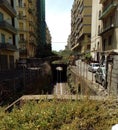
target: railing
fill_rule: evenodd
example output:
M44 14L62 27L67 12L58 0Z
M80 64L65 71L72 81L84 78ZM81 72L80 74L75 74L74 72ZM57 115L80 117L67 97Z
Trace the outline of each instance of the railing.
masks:
M0 49L5 49L14 51L17 50L16 46L12 44L8 43L0 43Z
M27 40L23 39L21 39L20 38L19 43L27 43Z
M17 33L17 29L7 22L5 21L1 21L0 24L0 28L2 28L15 34Z
M10 4L7 0L0 0L0 7L3 8L5 7L10 13L11 15L16 16L17 12L16 14L16 11Z
M21 20L26 20L26 16L20 15L18 15L17 18Z
M111 3L104 8L102 13L99 18L100 19L106 14L113 8L117 6L117 4L113 3Z
M109 30L114 28L116 26L113 24L110 25L104 28L99 29L98 34L100 35L108 31Z

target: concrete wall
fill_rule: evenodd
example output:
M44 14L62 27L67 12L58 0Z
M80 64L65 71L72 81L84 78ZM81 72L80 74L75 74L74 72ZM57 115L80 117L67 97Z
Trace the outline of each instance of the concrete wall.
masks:
M108 67L108 87L109 95L116 96L118 95L118 55L114 55L116 56L113 56L113 64L109 64Z

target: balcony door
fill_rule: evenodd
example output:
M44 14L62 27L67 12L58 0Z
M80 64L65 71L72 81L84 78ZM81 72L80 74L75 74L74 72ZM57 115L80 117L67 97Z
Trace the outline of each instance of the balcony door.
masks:
M3 15L0 11L0 22L3 21Z

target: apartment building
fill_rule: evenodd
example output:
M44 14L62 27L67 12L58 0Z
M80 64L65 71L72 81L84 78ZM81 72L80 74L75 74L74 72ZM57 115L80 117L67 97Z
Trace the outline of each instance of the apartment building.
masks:
M100 11L102 8L102 6L99 2L99 0L92 0L92 17L91 32L91 54L94 61L100 61L100 55L102 51L102 39L100 35L99 37L99 31L101 30L99 30L102 25L101 19L100 21L99 19L99 15Z
M12 69L15 67L15 63L16 61L19 57L18 49L17 38L17 32L16 25L17 27L16 11L16 4L15 2L17 1L11 0L0 0L0 71L4 71Z
M91 37L91 20L92 4L92 0L74 0L74 1L71 11L71 50L76 51L78 53L85 53L89 51L90 51Z
M99 36L103 37L102 38L102 51L107 51L111 50L118 49L118 0L100 0L100 4L102 4L102 9L100 13L99 14L99 18L102 22L102 26L99 27Z
M46 44L50 46L51 46L51 36L50 31L47 25L46 26Z
M17 0L16 3L17 7L17 11L18 25L18 32L19 44L19 48L20 58L27 58L34 57L36 52L36 25L37 25L36 22L37 18L36 20L36 0Z
M71 50L71 35L69 35L67 41L67 46L66 44L65 49Z

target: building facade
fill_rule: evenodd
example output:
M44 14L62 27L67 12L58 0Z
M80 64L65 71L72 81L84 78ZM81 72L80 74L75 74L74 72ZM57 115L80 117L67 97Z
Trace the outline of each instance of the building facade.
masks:
M102 38L102 51L107 51L111 50L118 49L118 0L100 0L100 4L102 4L102 9L100 13L99 18L102 22L102 26L99 29L99 36L103 37Z
M85 53L89 51L90 51L90 46L91 40L90 42L91 34L91 16L92 4L92 0L74 0L74 1L71 12L71 50L75 51L79 53Z
M48 26L46 26L46 44L50 45L51 47L51 38L52 40L51 36Z
M37 26L38 24L37 33L37 47L38 45L37 49L37 52L36 57L43 57L48 56L49 53L51 53L51 37L50 32L47 26L45 19L45 0L37 0Z
M14 69L16 61L19 57L18 47L17 36L17 23L16 14L17 16L16 9L16 4L15 2L17 1L11 0L0 0L0 71L5 71L10 69Z
M102 40L100 35L99 37L100 26L101 28L102 24L101 20L99 20L100 9L101 10L102 8L102 6L99 2L99 0L92 0L92 17L91 32L91 55L93 60L96 61L100 61L100 52L102 52Z
M36 27L37 23L36 25L37 20L36 15L36 0L17 0L16 4L17 6L17 12L18 26L18 30L19 48L20 58L27 58L34 57L36 52Z

